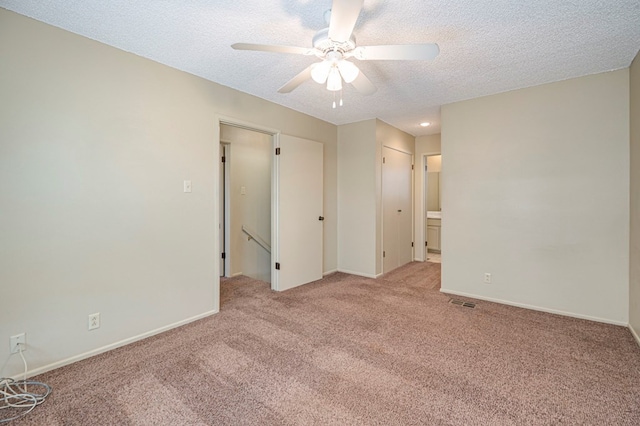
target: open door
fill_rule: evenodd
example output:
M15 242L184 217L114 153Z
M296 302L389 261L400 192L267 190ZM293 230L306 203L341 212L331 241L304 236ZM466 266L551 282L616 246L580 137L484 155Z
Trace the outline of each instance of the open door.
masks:
M275 229L271 234L277 236L274 240L273 253L272 286L275 290L282 291L317 280L322 279L323 257L323 145L318 142L280 134L279 146L276 150L274 173L274 181L275 205L273 211Z

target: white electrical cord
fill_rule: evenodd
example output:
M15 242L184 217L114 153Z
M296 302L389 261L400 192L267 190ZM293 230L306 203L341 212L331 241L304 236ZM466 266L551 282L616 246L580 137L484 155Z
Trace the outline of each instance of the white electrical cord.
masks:
M10 378L0 378L0 410L8 409L12 417L4 418L0 418L0 423L5 423L14 420L27 414L33 410L38 405L45 401L46 397L52 392L52 388L46 384L39 382L26 380L27 372L27 363L24 357L22 344L18 344L19 353L24 365L24 376L23 380L15 381ZM28 392L28 386L42 388L43 393ZM18 413L13 415L14 411Z

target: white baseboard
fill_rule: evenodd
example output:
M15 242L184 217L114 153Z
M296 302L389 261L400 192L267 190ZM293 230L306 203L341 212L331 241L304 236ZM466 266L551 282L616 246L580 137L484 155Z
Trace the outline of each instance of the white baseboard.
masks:
M531 305L494 298L487 297L461 292L443 289L439 291L446 294L449 294L477 299L512 306L538 311L587 320L621 326L627 327L629 324L625 322L585 315L564 311L552 309Z
M374 278L372 279L378 278L381 274L380 275L370 274L354 271L343 269L338 268L338 272L346 273L352 275L360 276L368 278Z
M27 377L32 377L94 356L144 339L181 326L207 317L217 313L217 310L213 310L173 323L114 343L84 353L74 356L31 370L27 371ZM12 377L16 380L21 379L23 374Z
M330 271L323 272L323 277L337 272L339 271L336 269L332 269L334 270L328 270Z
M243 275L243 272L239 272L232 274L231 277L235 277Z
M630 323L628 326L628 327L631 333L635 339L638 344L639 346L640 344L640 337L638 333L636 331Z

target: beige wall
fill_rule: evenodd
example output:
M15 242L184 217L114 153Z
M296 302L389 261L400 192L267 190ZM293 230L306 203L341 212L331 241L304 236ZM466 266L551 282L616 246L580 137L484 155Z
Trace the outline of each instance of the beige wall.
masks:
M0 93L0 198L1 202L0 239L0 342L8 342L10 335L27 332L29 369L36 370L54 367L215 311L218 264L215 254L217 239L218 178L214 171L217 158L216 114L280 130L284 133L324 143L325 271L337 268L336 126L19 15L0 9ZM87 315L100 311L102 324L98 330L87 332ZM10 358L2 375L14 375L22 368L15 356ZM9 344L0 344L0 360L9 359ZM184 179L192 180L193 192L185 195L182 188Z
M442 156L440 155L435 155L427 157L427 163L428 171L431 172L440 172L441 170L441 164Z
M442 291L494 300L619 324L628 324L629 286L629 69L588 76L447 105L442 110L443 197L442 246L446 254L442 274ZM492 284L483 284L484 272L492 273Z
M631 154L630 213L630 251L629 255L630 265L629 321L636 338L640 344L640 217L640 53L635 59L630 68L630 141Z
M415 139L415 161L414 188L414 217L416 218L414 231L416 244L415 243L414 258L418 261L424 261L425 257L424 244L426 240L426 231L424 227L424 218L426 218L424 191L424 174L425 166L424 155L441 154L441 134L420 136Z
M370 277L375 276L376 270L376 221L375 166L376 157L375 142L376 123L374 119L361 122L338 126L338 216L338 270Z

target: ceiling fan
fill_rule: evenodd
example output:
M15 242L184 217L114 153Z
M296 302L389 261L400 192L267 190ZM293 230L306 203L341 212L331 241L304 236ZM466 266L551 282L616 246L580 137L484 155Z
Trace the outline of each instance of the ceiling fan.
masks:
M366 95L373 94L377 89L373 84L350 59L354 58L358 60L428 60L433 59L439 54L439 48L437 44L390 45L372 46L357 46L353 30L363 5L364 0L333 0L332 7L324 16L330 27L320 30L313 38L311 48L287 46L240 43L232 44L233 49L309 55L314 55L322 61L314 63L301 72L279 89L278 93L289 93L299 86L308 79L312 79L320 84L325 84L329 91L342 91L342 82L349 83L360 93Z

